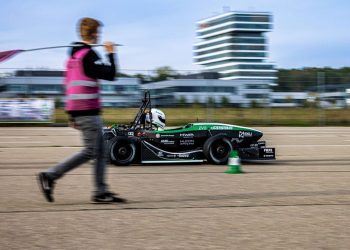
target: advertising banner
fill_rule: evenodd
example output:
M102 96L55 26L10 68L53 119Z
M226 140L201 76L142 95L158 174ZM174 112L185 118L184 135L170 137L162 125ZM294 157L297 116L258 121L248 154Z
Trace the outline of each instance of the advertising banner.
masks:
M0 98L0 123L11 122L52 122L54 113L54 99L29 98L31 99L24 98L26 99L20 98L10 98L12 99L4 98Z

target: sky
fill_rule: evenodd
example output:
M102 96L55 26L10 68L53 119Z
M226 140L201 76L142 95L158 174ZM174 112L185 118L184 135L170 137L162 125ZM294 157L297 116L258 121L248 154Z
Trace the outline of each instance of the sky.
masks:
M41 0L13 0L9 1L1 0L0 29L0 51L16 49L28 49L47 46L66 45L79 40L76 30L77 21L83 17L91 17L100 20L104 23L102 31L102 41L111 41L125 45L118 48L117 58L120 69L126 73L136 70L152 70L161 66L169 66L176 70L198 70L202 68L193 63L193 44L198 41L195 33L197 21L221 13L228 8L232 11L248 11L271 12L273 16L273 30L267 34L269 45L269 61L274 62L278 68L327 67L337 68L350 66L350 1L340 0L238 0L233 1L223 0L148 0L130 1L108 0L99 1L95 0L57 0L53 1ZM5 62L0 64L0 71L16 68L36 68L63 69L67 55L67 49L56 49L22 53ZM104 51L100 48L98 52L104 57Z

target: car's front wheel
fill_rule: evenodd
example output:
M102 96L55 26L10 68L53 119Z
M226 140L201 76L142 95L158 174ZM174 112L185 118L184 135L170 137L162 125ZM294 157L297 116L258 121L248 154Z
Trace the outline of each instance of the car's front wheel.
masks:
M233 148L231 143L229 139L224 135L217 135L208 139L205 143L203 147L203 151L205 156L206 156L207 160L215 164L223 164L227 163L229 156L229 155Z
M136 150L136 145L135 141L129 138L125 137L126 138L120 137L115 137L109 141L107 148L110 158L111 162L116 165L119 165L124 166L129 165L134 162L136 158L137 148Z

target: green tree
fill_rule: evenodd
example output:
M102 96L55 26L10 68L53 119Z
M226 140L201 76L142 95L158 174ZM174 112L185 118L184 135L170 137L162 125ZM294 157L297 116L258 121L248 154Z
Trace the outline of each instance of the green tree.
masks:
M117 72L116 75L116 77L123 77L128 78L132 77L132 76L125 73Z
M147 77L148 79L149 77L143 74L137 73L139 74L135 74L134 77L139 78L141 81L143 83L147 81Z
M187 103L187 100L185 96L180 96L179 101L178 99L179 104L181 107L185 107Z
M258 108L259 106L259 102L258 104L257 100L251 100L250 105L251 108Z
M57 97L54 99L54 104L56 109L57 108L61 107L62 102L61 104L61 98Z
M167 66L163 66L155 69L154 71L156 75L156 76L151 79L154 81L161 81L166 80L170 77L177 75L176 71L171 68L172 67Z
M215 99L212 97L208 97L207 102L207 104L211 107L213 107L215 103Z
M226 96L222 96L221 99L221 103L223 107L227 107L229 104L229 100Z
M273 88L275 92L276 91L305 91L311 88L317 88L317 75L320 71L325 73L325 85L333 84L332 85L344 84L348 84L350 81L350 67L344 67L339 69L327 67L321 68L311 67L307 67L299 69L279 69L277 73L278 81L278 86Z

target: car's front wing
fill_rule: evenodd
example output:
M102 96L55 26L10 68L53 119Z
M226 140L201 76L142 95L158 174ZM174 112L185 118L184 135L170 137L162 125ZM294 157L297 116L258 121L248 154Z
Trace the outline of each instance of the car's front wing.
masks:
M242 160L274 160L276 159L276 155L275 148L270 148L266 147L266 142L264 141L260 141L258 142L249 146L251 147L245 148L238 148L239 156Z

